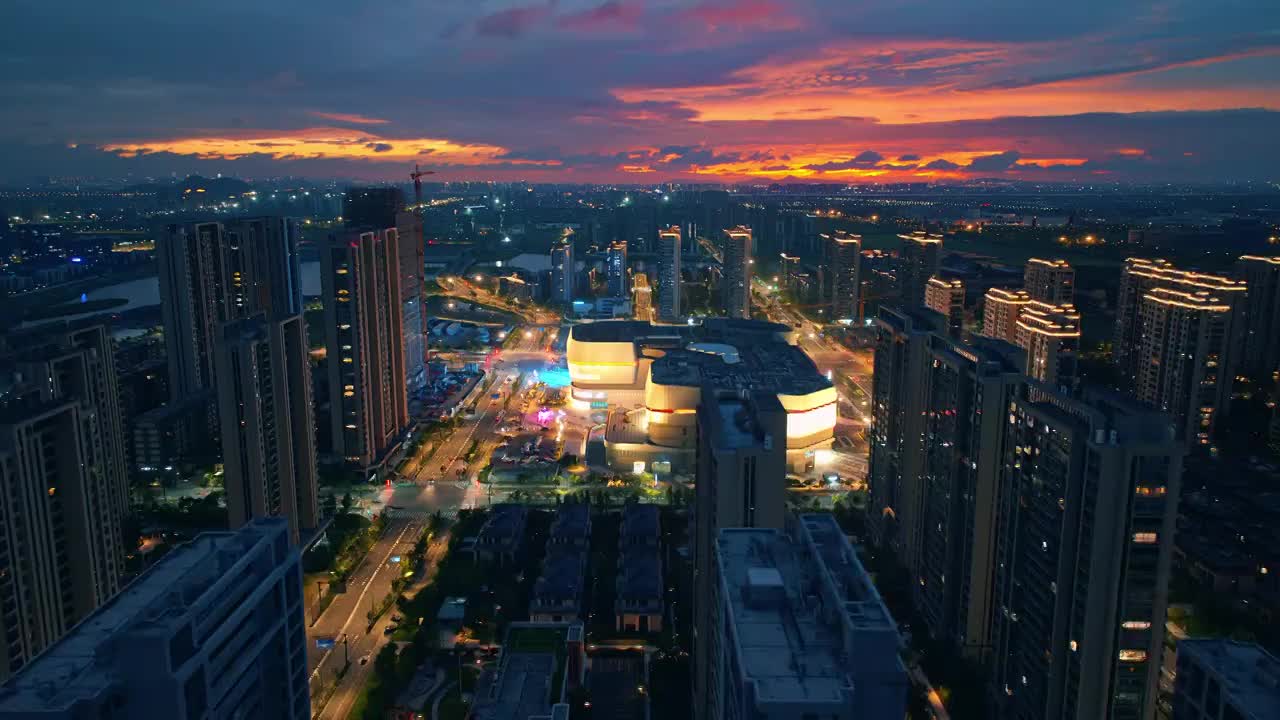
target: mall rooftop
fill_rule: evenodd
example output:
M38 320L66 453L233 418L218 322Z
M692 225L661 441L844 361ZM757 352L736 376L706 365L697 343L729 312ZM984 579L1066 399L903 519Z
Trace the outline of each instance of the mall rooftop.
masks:
M766 321L712 318L695 325L654 325L641 321L608 321L574 326L571 338L577 343L635 343L635 357L656 357L651 368L653 382L660 384L705 387L732 390L766 391L784 395L807 395L833 386L805 352L790 342L794 331L790 326Z
M725 318L706 318L700 323L689 325L659 325L637 320L614 320L575 325L571 331L573 339L580 342L635 342L641 345L661 345L664 341L701 342L751 342L755 341L780 342L780 336L794 331L789 325L760 320Z
M812 393L832 386L832 382L820 373L810 357L799 348L785 343L745 344L738 346L709 346L696 342L687 348L668 351L665 356L654 361L652 368L652 381L661 384L710 387L716 389L767 391L780 394L801 395Z

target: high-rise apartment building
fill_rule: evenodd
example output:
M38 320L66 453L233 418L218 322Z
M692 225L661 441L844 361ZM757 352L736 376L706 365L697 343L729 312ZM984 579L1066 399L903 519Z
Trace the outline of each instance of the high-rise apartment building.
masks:
M682 319L681 308L681 270L682 236L680 227L674 225L659 232L658 239L658 317L665 322L677 322Z
M722 303L726 317L746 319L750 317L750 288L752 273L752 234L749 228L741 226L724 231L723 250Z
M1246 255L1238 259L1236 274L1248 287L1243 314L1243 339L1238 371L1264 386L1280 381L1280 318L1280 256L1258 256Z
M1172 703L1172 717L1181 720L1267 720L1275 717L1280 706L1280 660L1256 643L1245 643L1222 638L1186 638L1178 641L1175 687Z
M239 527L255 517L280 516L288 519L292 541L298 542L301 532L318 526L317 470L311 380L305 322L299 313L275 320L263 314L223 325L221 338L215 353L228 512L231 528Z
M403 363L407 389L419 389L426 381L426 322L423 293L425 281L424 234L422 217L418 211L407 211L403 191L396 187L366 187L349 189L343 196L343 219L346 230L381 231L392 228L396 229L399 266L399 286L404 359Z
M711 634L718 628L713 622L712 589L715 580L715 549L720 530L724 528L782 528L786 509L786 479L787 413L776 396L764 393L744 398L739 394L705 388L696 418L698 431L695 538L695 704L697 717L721 717L713 714L716 701L713 689L705 683L714 654Z
M1157 287L1188 293L1207 291L1229 306L1225 345L1228 351L1221 366L1225 377L1234 377L1234 366L1239 355L1239 341L1243 338L1244 310L1247 286L1244 282L1220 276L1179 270L1166 260L1156 259L1130 258L1126 262L1121 276L1117 299L1117 308L1112 353L1113 361L1127 382L1136 384L1140 367L1149 360L1142 353L1143 311L1144 297Z
M653 300L653 289L650 285L647 273L640 272L633 275L632 299L633 319L651 323L657 320Z
M175 401L212 387L214 332L217 323L227 318L223 288L227 282L227 275L222 268L224 259L222 225L215 222L186 224L170 224L162 227L156 242L162 317L171 399Z
M405 207L404 195L401 189L394 187L360 187L350 189L343 195L343 214L342 219L346 227L353 229L383 229L397 226L397 216Z
M607 290L610 297L627 297L629 293L627 251L628 247L626 241L615 241L607 248L606 261L606 274Z
M897 236L903 241L898 272L902 303L911 306L923 305L925 289L929 279L938 274L943 236L921 230Z
M707 720L820 718L835 720L901 720L905 712L910 681L899 655L901 642L894 618L889 614L870 577L840 527L830 514L809 514L788 518L786 529L723 529L717 535L713 558L709 624L703 634L707 648L706 676L696 683L706 689L707 709L696 716Z
M1156 286L1142 297L1141 303L1137 374L1134 392L1138 398L1170 414L1178 425L1178 433L1188 444L1205 445L1211 443L1215 419L1229 401L1232 379L1227 370L1228 341L1234 308L1229 297L1206 290L1190 292Z
M860 297L861 255L861 236L843 231L837 231L831 235L825 234L821 235L825 247L831 280L829 284L831 315L833 320L858 318Z
M891 551L912 577L913 600L932 637L944 641L969 657L984 658L990 644L992 581L995 544L994 526L1008 404L1024 380L1025 352L1010 343L977 335L962 343L948 335L943 317L922 308L893 307L880 309L875 360L871 438L869 531L874 541Z
M309 385L310 371L303 318L298 226L291 219L261 216L219 223L166 226L159 242L162 307L174 405L179 406L206 392L215 400L218 434L235 430L233 438L222 437L226 489L233 525L240 525L262 509L289 513L293 504L239 504L239 499L260 495L265 484L288 483L311 509L288 515L295 531L315 527L316 478L314 452L314 416ZM281 342L228 343L228 338L241 338L238 324L251 318L274 329ZM269 465L276 453L272 448L301 453L288 467ZM245 420L259 416L272 419L253 429ZM258 375L259 368L269 368L276 378L273 382ZM275 477L278 469L288 470L290 478ZM272 434L256 438L256 431L266 428ZM262 449L266 456L249 451L250 446Z
M1166 606L1183 449L1167 416L1124 397L1089 388L1071 399L1044 385L1028 384L1002 414L1007 423L999 505L996 515L996 550L990 691L992 718L1084 720L1126 718L1149 720L1153 717L1162 657Z
M289 218L259 217L232 221L166 225L162 229L157 245L166 355L169 361L171 398L178 401L214 386L213 356L220 324L264 312L273 317L302 313L297 225Z
M572 304L575 296L575 279L576 269L572 241L571 237L564 237L554 243L551 249L552 279L551 298L553 302L567 306Z
M1059 259L1049 260L1037 258L1030 258L1024 268L1024 289L1033 300L1052 305L1074 305L1074 269L1064 260Z
M331 234L321 251L321 273L327 358L327 382L331 404L330 429L334 454L366 473L376 470L388 451L396 445L408 424L399 280L398 233L394 227L377 230L349 230Z
M1073 384L1076 374L1076 364L1081 334L1081 320L1079 312L1071 305L1053 305L1034 300L1024 306L1017 322L1017 334L1016 343L1026 351L1026 375L1052 386L1069 386Z
M92 323L85 325L56 324L0 337L4 383L0 397L0 546L0 626L5 635L0 654L0 677L16 672L117 591L124 562L122 522L126 507L127 490L114 361L107 327Z
M1025 290L1008 290L1000 288L992 288L984 295L983 328L982 334L1011 343L1017 343L1017 323L1023 310L1032 300Z
M947 318L949 333L957 338L963 330L965 289L963 282L958 279L947 280L936 276L930 278L926 286L924 302L925 306L943 315Z
M945 317L923 307L893 306L881 308L876 319L877 332L872 394L868 480L869 492L868 531L875 543L888 547L911 572L918 571L922 549L924 490L922 482L926 452L926 408L931 364L930 345L935 334L945 334Z
M424 304L425 268L423 222L421 215L416 212L404 211L397 213L395 225L398 237L401 290L402 318L406 381L409 390L422 388L427 381L426 358L427 351L426 312Z
M929 339L926 399L923 409L924 456L919 478L903 477L903 483L919 483L921 539L919 565L913 576L914 603L931 636L973 659L984 660L990 646L992 588L996 538L994 528L1009 404L1024 381L1024 354L1019 348L999 340L974 335L965 344L937 335Z
M297 550L290 546L288 524L282 519L259 519L233 532L205 533L169 553L0 688L0 720L80 720L84 718L128 718L132 720L189 720L236 717L304 720L311 716L300 562Z

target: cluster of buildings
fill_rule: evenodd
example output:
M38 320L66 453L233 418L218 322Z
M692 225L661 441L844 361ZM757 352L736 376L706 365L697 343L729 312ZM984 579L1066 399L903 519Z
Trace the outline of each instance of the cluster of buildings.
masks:
M1072 385L1076 372L1076 362L1082 330L1080 313L1074 307L1074 269L1063 260L1046 260L1032 257L1025 266L1023 289L992 288L985 294L982 322L982 334L1020 346L1026 353L1026 375L1051 385ZM928 304L932 309L939 310L936 304Z
M249 217L222 221L167 224L159 228L156 245L164 341L163 359L143 343L123 343L117 352L107 325L96 321L57 322L5 334L0 343L0 484L11 501L0 506L5 536L0 584L7 641L0 653L0 677L20 673L43 651L47 667L69 646L86 653L83 637L61 644L64 634L84 636L90 618L117 617L144 592L137 581L119 596L126 552L122 522L129 510L129 479L172 473L195 458L221 459L229 523L233 530L260 518L279 517L284 546L271 549L284 564L292 547L307 543L321 522L317 493L317 463L322 443L360 472L375 468L404 434L408 424L406 388L424 379L424 319L421 314L421 228L396 191L354 190L346 197L347 226L330 234L321 251L327 362L321 386L330 403L328 434L318 434L310 352L303 313L298 224L283 217ZM285 717L306 706L304 678L300 679L303 703L270 705ZM216 682L210 679L186 692L211 692ZM300 593L296 569L285 584ZM187 701L214 702L215 697L191 697ZM159 576L183 562L175 558ZM301 631L285 639L300 643Z
M706 387L697 411L698 438L694 533L693 685L695 717L712 719L754 717L900 718L905 714L909 683L896 620L890 615L856 552L832 515L794 515L786 509L787 413L778 397L767 390L732 392Z
M1280 261L1245 256L1235 277L1183 271L1162 260L1128 260L1120 276L1113 356L1124 392L1093 386L1076 373L1081 317L1074 307L1074 270L1064 261L1033 259L1026 265L1022 290L992 289L986 295L980 333L963 333L963 288L933 276L920 297L903 295L901 306L881 308L878 315L870 443L868 529L873 541L891 553L911 578L912 600L930 637L987 668L986 694L992 718L1091 717L1152 718L1159 703L1168 586L1174 561L1184 461L1212 442L1214 423L1225 412L1238 376L1268 394L1280 378L1280 356L1272 346ZM929 257L924 242L905 238L904 256Z
M529 613L531 621L560 622L574 621L582 615L586 598L585 592L590 551L591 527L591 509L588 503L564 503L558 506L555 518L551 526L540 576L535 583Z

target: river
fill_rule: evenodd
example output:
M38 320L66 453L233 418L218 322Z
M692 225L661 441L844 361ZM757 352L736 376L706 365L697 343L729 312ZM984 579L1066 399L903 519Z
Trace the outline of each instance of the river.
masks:
M82 295L82 301L87 301L118 298L128 300L127 304L112 308L108 311L101 311L61 316L56 320L73 320L107 312L118 313L137 308L160 305L160 297L158 276L152 276L119 283L102 287ZM321 290L319 261L303 261L300 267L303 296L318 296ZM49 322L49 319L25 323L21 327Z

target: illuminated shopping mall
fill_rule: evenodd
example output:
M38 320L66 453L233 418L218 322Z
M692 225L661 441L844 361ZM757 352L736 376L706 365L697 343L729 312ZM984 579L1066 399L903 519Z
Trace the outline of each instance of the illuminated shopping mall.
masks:
M787 429L788 466L795 472L813 468L816 456L830 448L837 417L837 396L833 385L795 343L795 333L789 326L765 321L715 318L690 326L652 324L642 321L607 321L573 326L567 345L572 402L577 409L608 409L604 441L608 465L616 470L692 473L696 449L696 412L703 389L774 393L788 414Z

